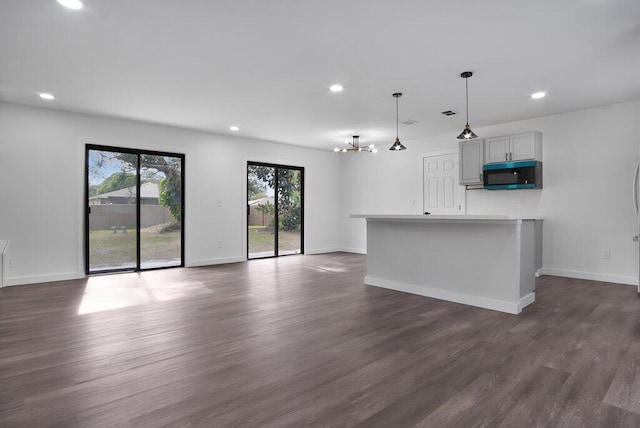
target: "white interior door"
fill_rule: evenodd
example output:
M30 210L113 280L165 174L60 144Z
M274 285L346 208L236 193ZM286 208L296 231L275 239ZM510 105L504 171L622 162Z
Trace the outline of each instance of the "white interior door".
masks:
M440 215L458 215L465 214L465 201L464 186L459 186L459 157L457 152L452 153L423 157L423 211L431 214Z

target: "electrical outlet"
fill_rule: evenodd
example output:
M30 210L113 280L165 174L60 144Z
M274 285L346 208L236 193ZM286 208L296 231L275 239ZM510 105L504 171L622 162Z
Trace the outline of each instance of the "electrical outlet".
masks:
M602 259L609 259L611 258L611 254L610 249L602 249Z
M218 240L217 243L218 248L222 248L223 246L223 242L222 240Z

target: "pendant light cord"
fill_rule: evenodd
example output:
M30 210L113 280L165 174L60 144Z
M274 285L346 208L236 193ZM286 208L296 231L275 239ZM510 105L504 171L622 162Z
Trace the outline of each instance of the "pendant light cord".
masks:
M398 98L400 97L396 97L396 120L397 136L395 137L399 138L399 115Z
M466 79L465 77L466 95L466 120L467 126L469 122L468 119L468 76Z

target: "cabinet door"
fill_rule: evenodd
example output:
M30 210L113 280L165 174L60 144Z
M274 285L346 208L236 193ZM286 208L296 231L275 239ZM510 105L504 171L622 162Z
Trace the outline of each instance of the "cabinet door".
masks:
M485 163L491 163L504 162L509 160L508 156L509 151L509 145L510 141L508 136L501 137L497 137L491 138L486 139L485 144Z
M536 132L530 132L521 134L510 136L510 150L511 154L510 159L514 161L519 160L538 159L537 149Z
M482 170L484 162L484 140L472 140L468 141L459 142L459 170L460 174L459 183L461 185L465 185L482 184Z

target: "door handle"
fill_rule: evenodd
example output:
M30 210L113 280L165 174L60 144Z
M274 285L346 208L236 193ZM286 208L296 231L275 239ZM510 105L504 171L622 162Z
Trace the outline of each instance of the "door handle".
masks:
M632 242L637 242L639 241L639 237L640 236L636 235L634 236L633 236L632 240L634 241Z

